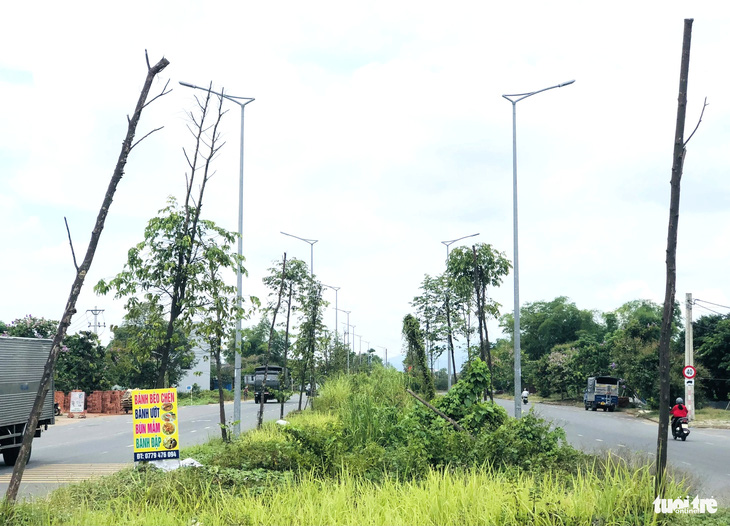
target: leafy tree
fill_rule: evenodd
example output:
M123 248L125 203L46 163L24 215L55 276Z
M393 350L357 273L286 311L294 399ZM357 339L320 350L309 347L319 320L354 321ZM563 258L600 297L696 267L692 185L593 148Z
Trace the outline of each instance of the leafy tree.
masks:
M35 317L31 315L11 321L10 325L1 324L0 329L0 333L15 337L38 338L52 338L56 333L59 323L58 321L50 320L40 317Z
M322 340L316 335L324 333L323 314L323 309L327 304L322 298L323 287L321 283L311 279L307 285L306 294L302 296L301 310L302 318L299 334L294 349L300 361L298 372L300 387L299 409L301 410L302 392L307 381L312 385L316 385L315 369L317 359L323 355L321 351L318 356L317 350L324 351L322 344L326 343L326 339Z
M707 368L710 377L706 381L703 377L701 384L708 384L705 388L713 399L723 401L728 400L730 393L730 357L730 315L709 315L701 317L693 323L693 334L695 354L698 364Z
M428 400L434 399L435 391L432 376L427 363L425 351L423 335L418 321L413 315L409 314L404 317L403 324L403 335L406 341L407 353L404 361L404 365L407 374L411 379L413 383L414 391L421 394Z
M171 386L175 383L170 373L178 338L177 333L190 334L195 327L196 317L200 308L209 298L211 284L209 276L211 263L220 265L221 258L228 258L229 265L238 260L230 250L236 234L219 227L212 221L200 219L196 222L194 243L181 268L179 254L181 250L187 252L191 241L186 233L188 229L186 225L188 212L178 206L175 198L170 198L168 207L160 211L159 216L150 220L145 231L145 240L129 250L124 270L108 282L101 280L94 289L99 293L114 292L116 298L128 298L125 306L131 319L143 317L148 305L166 319L164 333L154 332L157 338L154 352L159 356L156 386L161 387L161 382ZM184 274L185 296L181 296L180 276Z
M560 296L549 302L541 301L525 304L520 311L521 344L522 350L529 359L538 360L543 356L550 353L555 345L570 343L578 340L581 333L598 335L602 333L602 326L596 321L594 312L580 309L566 297ZM503 322L503 327L509 331L509 325Z
M432 277L426 273L420 287L422 293L410 301L420 325L423 329L425 346L431 369L433 369L435 361L442 355L444 349L441 344L444 340L448 332L446 314L446 293L444 276Z
M196 309L195 333L208 342L210 350L210 355L215 367L215 376L218 381L219 409L220 426L223 440L230 441L225 413L222 374L222 360L221 355L224 339L231 339L234 325L247 314L237 304L237 291L235 287L226 283L223 272L236 269L242 258L231 251L231 242L235 239L231 236L217 239L212 237L199 238L203 251L203 260L207 266L207 272L204 279L196 280L199 290L195 290L193 295L198 302ZM251 298L254 303L258 300Z
M64 344L56 364L55 373L55 389L61 391L68 392L75 389L79 389L87 393L97 390L106 390L111 388L112 384L109 379L109 371L105 366L106 350L94 332L84 331L77 334L68 336L64 340Z
M501 285L502 280L509 272L512 265L502 252L497 251L489 244L479 243L470 248L464 247L459 247L450 252L447 264L447 273L449 277L451 287L462 297L466 297L469 291L473 291L474 302L478 321L480 348L480 358L488 365L490 372L490 382L492 377L492 368L491 349L486 322L487 315L498 318L500 305L487 296L488 287L497 287ZM491 384L488 391L491 398L493 390Z
M132 312L128 312L122 326L112 326L113 338L107 349L107 357L110 382L127 387L149 389L155 387L159 368L160 355L158 350L166 335L166 324L162 306L150 303L139 303ZM177 384L186 370L191 368L195 359L191 344L183 330L177 329L172 340L174 344L170 358L168 372L169 381L173 385Z

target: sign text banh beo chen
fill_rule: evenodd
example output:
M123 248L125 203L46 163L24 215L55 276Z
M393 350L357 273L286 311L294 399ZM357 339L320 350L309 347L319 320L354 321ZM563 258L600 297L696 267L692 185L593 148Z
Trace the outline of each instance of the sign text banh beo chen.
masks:
M134 390L132 395L134 452L134 461L145 461L175 459L179 457L178 421L177 414L177 393L175 389Z

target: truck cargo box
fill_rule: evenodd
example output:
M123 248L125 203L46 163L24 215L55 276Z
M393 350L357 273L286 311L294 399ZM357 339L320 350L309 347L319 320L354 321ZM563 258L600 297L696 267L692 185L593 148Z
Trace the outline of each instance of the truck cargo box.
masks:
M31 412L47 360L51 350L52 340L46 339L7 337L0 337L0 427L26 423ZM54 396L53 381L48 391L39 420L39 424L54 424Z

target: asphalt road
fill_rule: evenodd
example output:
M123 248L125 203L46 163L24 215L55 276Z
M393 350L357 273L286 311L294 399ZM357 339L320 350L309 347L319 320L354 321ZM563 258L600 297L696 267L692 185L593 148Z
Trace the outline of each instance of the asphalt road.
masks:
M59 417L64 421L42 432L42 437L34 439L31 457L24 473L18 497L20 499L44 495L64 484L111 473L133 464L133 426L131 414L102 416L70 421L63 417ZM179 441L182 448L207 442L211 437L221 437L218 405L186 406L178 406ZM256 428L258 406L250 400L241 404L241 431ZM5 495L12 472L12 467L6 466L0 459L0 497ZM280 416L280 403L270 402L265 404L264 421L277 420ZM298 394L285 403L284 414L297 409L299 398ZM227 422L233 419L233 402L225 404Z
M587 452L598 452L608 450L641 457L655 458L658 438L658 423L622 412L586 411L581 407L564 406L529 402L522 410L527 412L532 406L541 417L551 421L565 430L568 441L575 447ZM684 442L672 439L669 434L667 455L668 463L693 481L701 498L715 497L722 507L730 506L730 429L695 428L690 425L691 433ZM514 415L514 401L496 400L510 415Z

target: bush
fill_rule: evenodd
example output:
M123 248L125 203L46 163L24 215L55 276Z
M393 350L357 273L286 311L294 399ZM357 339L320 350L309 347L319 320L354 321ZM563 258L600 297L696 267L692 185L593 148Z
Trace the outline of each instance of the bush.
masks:
M564 430L560 428L552 428L550 423L535 416L531 409L528 414L519 419L508 419L506 423L492 433L484 435L478 440L478 457L480 461L492 463L496 466L515 467L526 470L545 469L555 469L571 471L577 468L579 460L585 456L567 443Z

